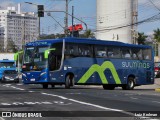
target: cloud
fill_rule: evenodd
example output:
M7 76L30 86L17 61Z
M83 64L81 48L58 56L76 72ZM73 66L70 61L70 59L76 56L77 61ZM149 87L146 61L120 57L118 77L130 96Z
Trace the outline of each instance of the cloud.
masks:
M0 9L7 9L7 7L16 7L17 5L18 4L10 0L6 0L6 1L1 2L0 7Z

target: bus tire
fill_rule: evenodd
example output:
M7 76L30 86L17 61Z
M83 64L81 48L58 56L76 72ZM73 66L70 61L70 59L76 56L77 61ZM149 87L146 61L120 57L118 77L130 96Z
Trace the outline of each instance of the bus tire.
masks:
M124 90L133 90L135 86L134 78L133 77L129 77L126 85L123 85L122 88Z
M55 85L53 84L50 85L52 86L50 87L55 88Z
M113 85L104 84L103 87L103 89L108 90L114 90L115 88L115 86Z
M65 81L65 88L67 89L71 88L69 87L74 85L73 84L74 76L72 75L67 75Z
M43 89L47 89L48 88L48 84L42 84L43 88Z

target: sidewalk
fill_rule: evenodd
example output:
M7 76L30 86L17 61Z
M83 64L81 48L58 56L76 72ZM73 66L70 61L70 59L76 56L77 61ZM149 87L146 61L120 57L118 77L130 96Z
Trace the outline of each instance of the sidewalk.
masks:
M155 89L155 90L159 89L160 87L160 78L156 78L155 80L155 84L151 85L142 85L134 88L137 89ZM158 91L159 91L160 90L158 90Z

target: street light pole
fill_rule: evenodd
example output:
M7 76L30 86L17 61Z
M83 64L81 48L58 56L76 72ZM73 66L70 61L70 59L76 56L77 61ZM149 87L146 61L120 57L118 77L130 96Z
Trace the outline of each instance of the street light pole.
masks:
M38 17L38 22L39 26L38 31L38 38L40 38L40 17ZM38 9L38 5L30 2L25 2L25 3L37 6ZM37 12L37 14L38 14L38 13Z

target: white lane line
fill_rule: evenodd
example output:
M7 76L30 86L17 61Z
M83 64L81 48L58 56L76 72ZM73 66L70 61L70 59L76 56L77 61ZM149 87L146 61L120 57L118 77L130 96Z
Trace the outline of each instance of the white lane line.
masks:
M114 109L105 107L98 105L89 103L76 100L72 99L67 99L73 102L76 102L77 103L86 105L91 106L102 109L107 110L115 111L122 112L124 110Z
M19 86L24 85L22 84L15 84Z
M151 101L155 103L160 103L159 101Z
M9 87L15 89L22 90L22 91L26 89L19 88L14 86L11 86L11 84L7 84L2 86L7 87Z
M29 91L27 92L33 93L35 91Z
M131 97L129 98L133 99L137 99L139 98Z
M10 87L15 89L22 90L22 91L26 89L19 88L14 86L10 86Z
M40 94L56 97L60 97L59 98L67 100L81 104L90 106L95 107L100 109L114 111L119 112L130 115L134 117L135 114L131 113L132 112L128 112L118 109L114 109L105 107L98 105L90 103L80 101L73 99L69 99L65 97L53 94L43 93Z
M43 93L40 94L51 96L58 97L62 99L68 99L68 98L61 96L53 94Z
M4 118L0 117L1 120L6 120Z

